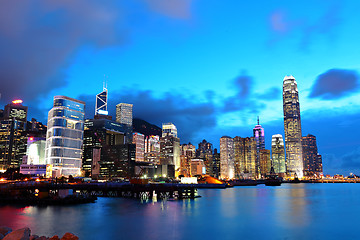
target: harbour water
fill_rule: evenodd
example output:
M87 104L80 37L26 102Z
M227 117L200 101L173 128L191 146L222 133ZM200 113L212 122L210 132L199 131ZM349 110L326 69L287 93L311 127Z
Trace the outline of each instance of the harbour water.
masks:
M267 187L263 185L251 187L237 187L225 189L200 189L199 194L203 197L192 200L168 201L153 201L141 202L135 199L111 198L99 198L96 203L73 206L22 207L0 205L0 226L5 225L15 229L27 226L31 228L33 234L49 236L62 235L66 232L71 232L83 239L210 239L359 239L358 231L360 215L360 184L352 183L343 184L284 184L278 187Z

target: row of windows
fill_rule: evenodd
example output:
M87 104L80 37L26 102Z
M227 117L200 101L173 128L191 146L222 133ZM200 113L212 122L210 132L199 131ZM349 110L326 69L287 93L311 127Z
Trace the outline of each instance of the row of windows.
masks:
M48 123L48 129L50 129L55 126L64 127L68 127L66 128L72 129L83 130L84 128L84 123L80 121L76 121L68 119L62 118L52 118Z
M64 147L80 149L82 148L82 142L81 140L77 140L61 138L51 138L50 146L55 146Z
M79 103L66 99L55 99L54 102L54 107L63 107L61 106L74 110L84 112L84 108L85 108L84 104Z
M49 138L54 136L54 137L58 136L61 137L65 137L69 138L82 140L83 138L83 131L73 130L74 129L57 128L53 128L47 132L47 137Z

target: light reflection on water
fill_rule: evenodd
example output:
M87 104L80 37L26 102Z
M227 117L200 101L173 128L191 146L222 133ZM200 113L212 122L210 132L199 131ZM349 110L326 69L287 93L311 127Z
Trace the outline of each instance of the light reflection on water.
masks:
M29 226L34 234L51 236L56 234L61 236L66 232L72 232L82 239L215 239L331 239L357 238L358 217L360 216L360 184L284 184L279 187L266 187L262 185L254 187L238 187L226 189L215 189L199 190L200 198L193 200L171 201L140 201L132 199L110 198L99 198L97 203L74 206L58 207L54 206L46 207L28 207L0 206L0 225L6 225L16 229L25 226Z

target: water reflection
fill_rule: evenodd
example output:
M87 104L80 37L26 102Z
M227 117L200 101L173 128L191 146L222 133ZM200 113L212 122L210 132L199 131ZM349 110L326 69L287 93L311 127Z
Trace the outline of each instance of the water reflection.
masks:
M357 238L357 218L360 214L360 208L357 203L360 198L360 184L338 185L284 184L280 187L267 187L263 186L249 187L240 187L220 190L212 189L198 191L202 198L193 200L169 201L140 201L133 199L109 198L98 198L98 203L64 207L26 207L0 206L0 225L6 225L15 228L29 226L34 234L51 236L56 234L61 235L68 231L75 233L82 239L214 239L234 239L240 237L244 239L310 239Z

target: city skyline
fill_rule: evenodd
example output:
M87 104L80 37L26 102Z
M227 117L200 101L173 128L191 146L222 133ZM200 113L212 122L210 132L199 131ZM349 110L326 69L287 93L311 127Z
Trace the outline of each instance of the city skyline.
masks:
M293 75L298 83L302 122L302 135L312 134L317 137L318 151L322 154L325 173L347 174L351 171L360 172L360 153L356 127L360 125L358 63L360 31L352 24L360 21L358 16L351 13L360 5L356 2L311 1L312 11L304 3L262 2L263 9L258 9L258 4L232 1L225 5L215 2L173 1L170 6L161 1L143 1L134 3L96 2L87 3L87 10L81 9L83 2L75 4L65 1L58 3L39 1L39 6L31 7L29 3L18 6L11 2L6 2L0 12L5 21L0 21L0 49L2 53L0 72L2 87L0 106L4 106L13 100L20 98L29 109L29 115L46 124L46 113L51 109L53 95L64 95L86 102L86 118L93 118L95 106L94 96L101 91L102 82L107 78L109 93L108 112L115 118L115 105L122 102L134 105L134 116L159 126L165 122L173 122L178 128L181 141L196 144L206 139L219 149L219 138L224 135L250 137L258 115L265 130L266 149L270 149L272 135L280 134L284 136L281 91L281 83L284 75Z

